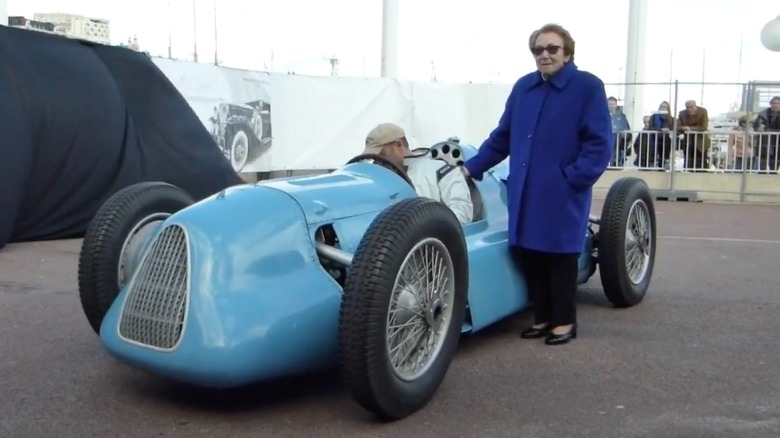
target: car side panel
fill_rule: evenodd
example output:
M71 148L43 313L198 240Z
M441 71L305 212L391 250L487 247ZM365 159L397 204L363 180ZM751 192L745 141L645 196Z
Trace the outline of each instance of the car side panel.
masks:
M485 211L485 219L464 226L469 254L469 323L473 332L478 331L527 307L528 299L524 277L512 260L508 244L508 216L506 202L506 188L503 182L488 172L482 181L474 181L480 191Z
M508 222L506 189L502 174L490 172L480 181L475 182L482 196L485 207L485 219L465 226L470 261L469 324L464 327L464 332L471 331L476 332L528 307L531 303L523 272L513 261L508 244ZM593 235L590 229L586 241L586 247L578 261L578 283L585 283L593 273L594 260L592 256Z

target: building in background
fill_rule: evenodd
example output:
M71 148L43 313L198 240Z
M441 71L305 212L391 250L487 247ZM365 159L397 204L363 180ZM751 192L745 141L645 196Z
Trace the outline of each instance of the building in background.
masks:
M120 43L119 46L121 47L128 48L135 51L140 51L140 46L137 39L137 35L133 37L128 39L126 43Z
M110 33L108 20L92 18L73 14L59 13L36 13L32 20L22 17L9 17L9 26L44 32L57 34L72 38L80 39L102 44L111 45Z
M55 26L53 23L37 21L38 20L31 20L24 17L18 16L9 16L8 19L8 26L18 28L54 34L55 32Z
M20 16L12 16L8 18L8 25L11 27L59 35L76 39L85 40L106 45L110 45L109 21L70 14L59 13L49 14L36 13L33 20ZM118 46L141 52L137 36L127 38L127 42L118 44Z

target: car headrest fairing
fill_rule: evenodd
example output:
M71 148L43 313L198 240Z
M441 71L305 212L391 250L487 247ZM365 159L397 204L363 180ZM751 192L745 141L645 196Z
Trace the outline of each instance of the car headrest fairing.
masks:
M440 159L451 165L461 167L464 163L464 156L457 137L451 137L445 141L434 144L430 149L430 156L434 159Z

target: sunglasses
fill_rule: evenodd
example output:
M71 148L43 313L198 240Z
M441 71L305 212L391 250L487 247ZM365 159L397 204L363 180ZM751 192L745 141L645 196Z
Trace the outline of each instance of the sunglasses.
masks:
M543 54L546 50L550 55L554 55L558 53L558 52L562 47L563 46L549 44L545 47L538 46L531 49L531 51L535 56L539 56Z

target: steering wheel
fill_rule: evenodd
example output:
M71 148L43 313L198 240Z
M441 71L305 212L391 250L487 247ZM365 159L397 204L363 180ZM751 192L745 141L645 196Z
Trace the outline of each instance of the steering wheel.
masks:
M373 160L379 165L383 167L387 168L395 173L405 180L408 184L414 187L414 185L407 175L405 171L386 158L380 155L367 153L368 154L361 154L350 159L346 164L351 164L363 161L369 160Z

